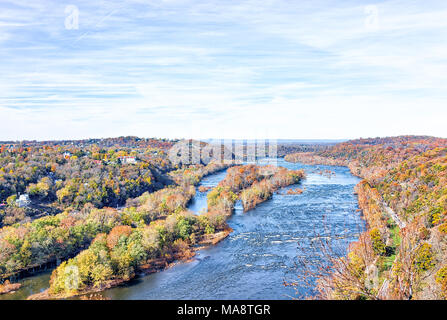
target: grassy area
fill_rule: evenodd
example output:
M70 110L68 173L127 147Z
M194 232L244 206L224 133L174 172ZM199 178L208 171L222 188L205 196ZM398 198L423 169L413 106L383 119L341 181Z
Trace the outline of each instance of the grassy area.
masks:
M388 222L388 230L389 230L392 241L392 245L390 246L389 247L391 254L387 256L381 257L381 264L380 262L381 267L380 270L383 271L381 272L390 270L393 264L396 257L397 252L401 242L400 234L399 236L400 229L394 222L391 218Z
M399 234L400 232L400 228L396 225L394 225L393 228L390 229L391 237L393 241L393 247L397 248L398 247L399 247L401 242L401 238Z

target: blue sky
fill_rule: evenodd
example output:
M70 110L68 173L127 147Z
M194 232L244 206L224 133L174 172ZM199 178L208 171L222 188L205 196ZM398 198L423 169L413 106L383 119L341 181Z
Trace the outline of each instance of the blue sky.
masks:
M167 0L91 1L15 1L1 0L0 8L0 140L85 138L133 135L144 137L337 139L408 134L423 134L447 137L447 1L295 1L269 0L263 1Z

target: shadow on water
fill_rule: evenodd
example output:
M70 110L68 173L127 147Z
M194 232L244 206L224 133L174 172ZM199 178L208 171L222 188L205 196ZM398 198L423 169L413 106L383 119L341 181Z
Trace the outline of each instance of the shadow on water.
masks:
M38 293L44 290L49 287L49 283L51 274L51 271L44 271L30 277L26 277L19 281L22 285L20 289L13 293L5 294L0 296L0 300L25 300L29 296L33 294Z

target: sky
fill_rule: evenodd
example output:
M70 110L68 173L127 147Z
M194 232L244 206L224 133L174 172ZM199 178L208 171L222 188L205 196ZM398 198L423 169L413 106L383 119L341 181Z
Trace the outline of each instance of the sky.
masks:
M447 1L377 1L265 0L251 1L207 0L33 1L0 0L0 140L41 140L91 138L126 136L177 138L274 139L343 139L411 134L447 137Z

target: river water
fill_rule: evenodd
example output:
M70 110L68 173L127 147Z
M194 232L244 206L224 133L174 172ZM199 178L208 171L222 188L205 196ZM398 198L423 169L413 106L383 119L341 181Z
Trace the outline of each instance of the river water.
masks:
M296 257L305 254L312 240L319 236L331 236L337 238L338 249L346 250L350 242L355 241L364 227L358 208L354 187L359 181L344 167L307 165L286 162L278 158L278 165L291 169L304 169L307 176L300 184L281 189L270 199L249 212L243 213L241 205L237 203L235 213L227 222L234 231L225 239L216 245L199 251L193 262L180 263L167 270L138 278L123 286L107 290L101 295L113 299L289 299L297 296L294 289L283 285L284 280L292 282L301 271L296 265ZM32 293L45 289L48 285L41 285L48 282L49 273L45 273L24 280L24 286L16 294L0 296L0 298L21 299ZM202 193L198 191L188 209L197 213L206 209L206 192ZM214 187L225 177L226 172L222 171L204 178L199 185ZM298 188L305 190L302 194L287 195L286 190ZM299 288L300 294L308 292L309 288ZM333 174L321 174L321 170L331 170Z

